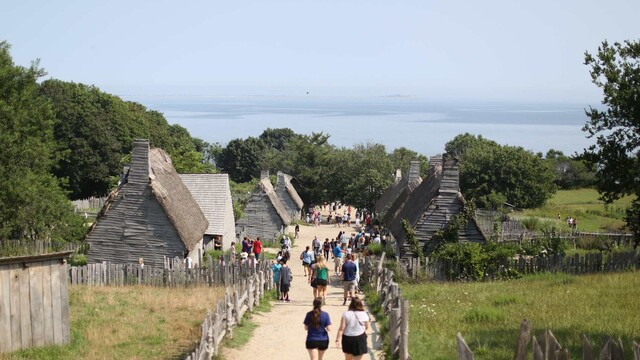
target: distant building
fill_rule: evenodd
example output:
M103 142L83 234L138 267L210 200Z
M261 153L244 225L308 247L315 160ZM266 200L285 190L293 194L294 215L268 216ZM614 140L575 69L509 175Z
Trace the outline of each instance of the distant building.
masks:
M408 174L404 177L400 177L401 173L399 169L396 172L396 179L392 185L385 191L375 205L375 209L376 213L385 217L393 217L395 212L410 193L418 187L422 181L420 174L420 161L410 161L410 166Z
M286 208L280 200L269 179L269 172L263 170L260 181L251 195L251 197L244 209L244 215L238 220L237 225L238 229L237 233L242 233L252 238L260 237L266 240L275 238L279 234L289 232L289 226L293 220Z
M180 177L201 209L209 224L204 234L204 246L205 250L214 249L214 240L217 236L221 242L224 250L228 249L235 240L235 224L232 199L229 182L229 178L228 174L180 174Z
M143 258L146 265L155 266L163 266L163 256L184 258L185 254L192 259L194 264L198 264L203 248L202 243L203 235L208 227L208 222L197 203L175 170L168 155L161 149L149 149L149 140L134 140L131 164L122 178L121 184L111 193L85 238L90 245L87 258L90 263L108 261L114 263L137 263L139 258Z
M292 177L289 175L282 172L277 172L277 181L275 190L280 200L293 220L300 219L302 218L302 211L305 205L291 182Z
M399 256L404 258L416 256L411 249L411 245L406 242L406 234L401 222L406 219L413 230L420 247L427 256L441 244L432 239L436 232L447 227L453 216L460 213L466 202L459 189L459 169L457 160L449 160L443 161L441 157L431 159L427 178L412 192L408 196L393 218L386 222L391 235L396 242L397 249ZM466 228L460 230L459 237L461 242L486 242L487 238L473 217L468 222Z

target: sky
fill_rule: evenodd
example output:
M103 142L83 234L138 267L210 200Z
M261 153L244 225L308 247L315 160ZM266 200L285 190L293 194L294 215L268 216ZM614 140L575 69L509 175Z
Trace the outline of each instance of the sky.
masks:
M602 41L638 40L640 33L640 1L634 0L439 1L421 0L389 1L367 0L222 1L206 0L172 1L91 0L67 1L4 0L0 12L0 39L12 44L11 53L16 64L27 66L36 58L52 78L95 85L104 91L118 95L294 95L307 93L324 96L367 96L410 95L439 100L482 100L549 102L597 102L602 98L601 91L591 83L588 69L583 63L585 50L594 52Z

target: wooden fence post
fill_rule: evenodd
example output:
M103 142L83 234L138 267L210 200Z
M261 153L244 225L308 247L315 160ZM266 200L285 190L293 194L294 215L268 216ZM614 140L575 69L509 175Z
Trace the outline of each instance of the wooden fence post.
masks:
M474 355L472 351L471 351L465 341L460 332L458 332L457 335L457 346L458 360L472 360L474 359Z
M592 349L591 345L588 339L585 335L582 336L583 340L583 352L582 359L585 360L593 360Z
M527 347L529 343L531 335L531 323L528 319L524 319L521 323L520 328L520 333L516 349L516 353L513 360L526 360Z
M410 359L409 354L408 346L409 330L409 300L402 298L400 301L400 305L401 313L400 317L401 321L400 336L400 360L406 360Z
M390 313L389 324L390 344L392 357L399 352L400 328L400 323L401 311L399 307L397 307L392 309Z
M640 360L640 345L635 341L633 341L632 349L634 356L634 360Z

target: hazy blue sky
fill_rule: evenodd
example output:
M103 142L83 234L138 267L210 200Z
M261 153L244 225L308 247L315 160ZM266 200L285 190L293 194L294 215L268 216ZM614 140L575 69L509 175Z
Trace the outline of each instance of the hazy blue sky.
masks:
M582 63L584 50L595 51L602 40L619 41L638 38L640 34L640 1L636 0L434 1L355 1L344 0L246 1L240 0L204 1L51 1L16 0L4 1L0 11L0 38L12 43L12 54L17 64L26 65L38 57L51 78L97 85L104 91L117 94L192 94L225 95L271 94L298 95L308 91L316 95L416 95L435 99L582 102L600 101L600 92L590 81L587 68Z

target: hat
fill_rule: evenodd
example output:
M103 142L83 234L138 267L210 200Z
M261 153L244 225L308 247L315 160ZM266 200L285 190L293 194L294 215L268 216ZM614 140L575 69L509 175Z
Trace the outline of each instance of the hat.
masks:
M244 252L243 251L240 255L242 259L246 259L248 257L248 253Z

